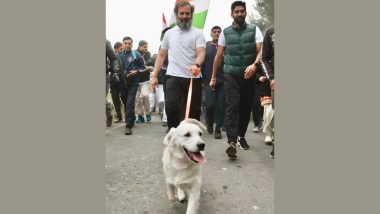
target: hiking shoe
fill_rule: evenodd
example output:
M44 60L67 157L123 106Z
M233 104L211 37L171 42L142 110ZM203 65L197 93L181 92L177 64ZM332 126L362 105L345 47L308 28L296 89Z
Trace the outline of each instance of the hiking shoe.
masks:
M252 130L253 132L258 133L259 131L259 127L258 126L254 126Z
M125 135L132 135L132 128L128 127L126 127L125 131Z
M266 135L264 141L266 145L272 145L273 144L272 140L273 141L272 135Z
M245 150L249 149L249 146L246 141L244 137L238 137L238 143L241 149Z
M212 134L213 132L213 125L212 124L208 124L207 126L207 130L209 134Z
M138 115L136 122L136 124L140 123L144 123L145 121L144 117L143 117L140 115Z
M222 138L221 131L219 130L215 130L214 138L217 139L221 139Z
M227 146L226 152L229 157L229 158L233 160L237 158L236 153L237 153L236 146L234 142L230 142L228 148Z
M146 120L147 122L151 122L152 119L150 114L148 115L146 115Z
M274 146L273 144L272 151L270 153L270 158L274 158Z

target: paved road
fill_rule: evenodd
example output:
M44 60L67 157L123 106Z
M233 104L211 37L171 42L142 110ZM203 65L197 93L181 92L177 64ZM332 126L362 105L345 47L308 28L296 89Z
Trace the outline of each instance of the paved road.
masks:
M106 200L107 214L184 214L187 206L178 202L168 202L166 194L166 187L162 170L161 158L163 149L162 141L165 134L165 127L162 126L158 115L153 115L152 123L137 124L133 131L133 135L129 136L124 135L124 124L115 124L111 127L106 129ZM238 160L230 161L225 153L226 145L227 147L225 132L222 132L223 136L222 140L216 140L204 130L204 137L207 160L203 167L200 206L198 214L207 214L241 213L252 214L274 214L274 160L269 157L270 147L264 144L264 135L260 133L253 133L251 121L246 136L247 141L251 148L245 151L238 149Z

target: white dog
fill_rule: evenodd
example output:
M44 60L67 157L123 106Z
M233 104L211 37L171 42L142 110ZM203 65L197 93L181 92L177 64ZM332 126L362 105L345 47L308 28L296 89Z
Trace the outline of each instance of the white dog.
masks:
M204 125L197 120L193 119L186 119L181 122L177 128L171 128L169 132L165 137L163 142L166 146L164 150L162 160L164 173L166 178L167 188L167 194L170 201L175 201L175 195L180 202L184 202L185 198L189 199L186 214L196 214L199 204L201 181L201 164L206 162L205 152L204 150L205 144L201 137L202 136L202 132L201 128L206 129Z

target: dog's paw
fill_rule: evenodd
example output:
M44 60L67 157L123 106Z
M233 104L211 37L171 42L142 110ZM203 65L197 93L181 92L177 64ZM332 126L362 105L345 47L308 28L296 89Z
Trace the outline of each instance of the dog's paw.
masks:
M181 203L185 203L186 201L185 197L184 199L178 201Z
M186 196L185 195L184 191L182 189L178 188L178 193L177 197L179 202L184 203L185 201Z

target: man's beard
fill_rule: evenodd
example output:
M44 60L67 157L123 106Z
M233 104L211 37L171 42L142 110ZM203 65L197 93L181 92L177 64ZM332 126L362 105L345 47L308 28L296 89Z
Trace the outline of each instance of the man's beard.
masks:
M186 30L190 29L190 28L192 25L192 18L186 21L184 21L180 20L177 16L176 19L176 23L178 27L184 30Z
M234 22L239 25L240 25L244 24L245 20L245 17L238 17L234 19Z

